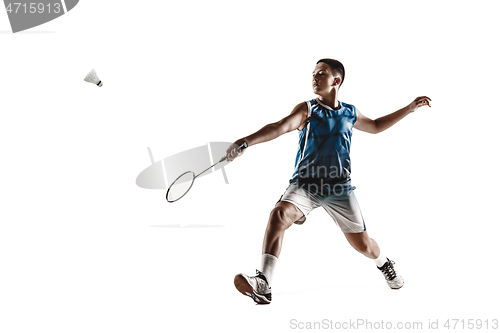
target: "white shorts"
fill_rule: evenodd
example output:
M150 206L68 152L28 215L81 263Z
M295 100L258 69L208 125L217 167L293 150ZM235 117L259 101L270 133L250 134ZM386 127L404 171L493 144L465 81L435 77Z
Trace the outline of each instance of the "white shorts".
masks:
M320 206L324 208L344 233L359 233L365 231L366 227L357 200L353 191L354 187L346 191L342 191L338 194L323 195L317 191L309 191L307 184L301 186L291 183L279 201L291 202L305 215L294 223L301 224L305 221L307 215L314 209Z

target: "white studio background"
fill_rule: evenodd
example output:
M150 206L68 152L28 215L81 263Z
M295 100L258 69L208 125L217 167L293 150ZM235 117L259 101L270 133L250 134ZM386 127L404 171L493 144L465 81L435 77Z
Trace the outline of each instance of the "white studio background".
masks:
M499 230L496 213L498 120L499 52L495 41L499 30L495 1L464 2L328 1L239 2L167 1L146 2L82 0L71 12L50 23L12 35L6 13L0 11L2 145L0 239L0 332L100 332L289 331L292 318L302 322L323 320L422 321L425 328L429 319L495 319L499 299L496 238ZM253 273L259 266L261 245L268 214L285 189L292 173L298 135L292 132L269 143L253 147L226 168L230 185L225 185L220 172L199 179L187 197L172 205L164 200L165 191L141 189L135 185L135 177L150 164L148 146L157 160L211 141L234 141L286 116L297 103L312 98L311 73L317 60L326 56L343 61L347 77L340 91L340 100L356 105L367 117L376 118L400 109L420 95L432 98L432 108L422 108L378 136L354 131L352 153L354 186L369 232L401 270L407 284L400 291L390 291L372 263L351 249L336 226L323 211L314 211L303 226L294 226L287 232L273 287L273 305L258 306L235 290L232 280L237 272ZM83 77L94 67L105 84L101 89L84 82Z

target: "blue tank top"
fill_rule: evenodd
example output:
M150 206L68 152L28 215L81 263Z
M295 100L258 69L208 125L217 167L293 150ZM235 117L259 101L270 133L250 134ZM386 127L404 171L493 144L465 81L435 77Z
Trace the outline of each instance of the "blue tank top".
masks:
M341 185L350 189L350 175L351 171L350 150L353 125L357 121L355 106L339 101L339 105L335 110L316 99L307 102L309 112L306 124L302 130L299 130L299 144L295 164L295 170L290 183L320 183L332 185L337 184Z

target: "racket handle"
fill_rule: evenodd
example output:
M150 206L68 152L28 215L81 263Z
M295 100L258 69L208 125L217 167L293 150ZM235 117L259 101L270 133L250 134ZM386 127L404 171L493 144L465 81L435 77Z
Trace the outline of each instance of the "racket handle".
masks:
M245 142L237 148L238 152L238 153L247 148L248 146L249 145ZM219 163L225 161L227 157L225 155L219 162Z
M248 147L248 145L245 141L241 146L238 147L238 152L240 152Z

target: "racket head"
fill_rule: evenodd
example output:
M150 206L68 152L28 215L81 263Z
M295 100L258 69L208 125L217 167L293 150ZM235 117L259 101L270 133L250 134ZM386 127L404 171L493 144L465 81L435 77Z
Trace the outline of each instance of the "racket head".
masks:
M169 187L166 194L166 200L169 202L173 202L177 201L183 197L191 188L194 182L195 176L194 172L189 171L180 175Z

